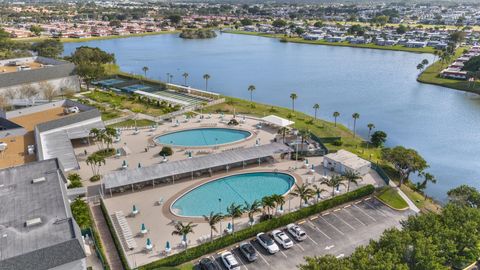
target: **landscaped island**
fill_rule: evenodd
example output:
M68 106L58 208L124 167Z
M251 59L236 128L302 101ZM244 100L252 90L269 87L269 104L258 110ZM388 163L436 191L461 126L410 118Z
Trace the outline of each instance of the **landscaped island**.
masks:
M215 32L213 30L209 29L185 29L180 33L179 37L187 39L203 39L214 38L217 36Z

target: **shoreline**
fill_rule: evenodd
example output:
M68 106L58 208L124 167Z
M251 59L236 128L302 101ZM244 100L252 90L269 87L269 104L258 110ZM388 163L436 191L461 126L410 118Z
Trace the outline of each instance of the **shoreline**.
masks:
M127 38L139 37L159 35L168 34L180 33L180 31L176 30L174 31L168 31L150 32L134 34L130 34L121 36L116 35L106 36L95 37L79 38L59 38L62 43L78 43L91 41L102 40L118 39ZM30 38L16 38L12 39L13 41L28 42L36 42L52 38L50 37L34 37Z

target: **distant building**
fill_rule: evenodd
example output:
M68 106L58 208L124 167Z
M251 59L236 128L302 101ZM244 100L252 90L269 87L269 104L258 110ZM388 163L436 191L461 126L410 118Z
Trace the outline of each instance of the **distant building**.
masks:
M1 211L0 220L0 269L7 270L86 270L86 258L84 244L79 227L73 218L67 198L66 180L59 162L55 159L51 159L0 170L0 207Z
M340 150L336 152L328 154L324 156L324 162L323 166L326 168L336 172L340 174L343 174L347 172L355 172L362 176L366 175L370 171L371 167L371 163L368 161L363 159L352 153L345 150Z

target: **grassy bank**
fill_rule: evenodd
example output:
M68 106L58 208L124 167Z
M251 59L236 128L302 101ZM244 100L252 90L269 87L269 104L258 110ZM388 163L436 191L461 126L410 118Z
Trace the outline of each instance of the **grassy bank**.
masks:
M451 63L442 63L441 61L437 61L426 68L420 75L417 79L417 81L424 83L436 85L449 88L480 94L480 85L478 82L474 84L465 80L459 80L443 78L439 75L442 70L447 67ZM465 48L458 48L455 54L452 58L452 62L462 55Z
M408 205L406 201L400 196L395 188L389 187L384 187L376 196L378 199L392 208L398 210L402 210L408 208Z
M151 32L143 33L131 34L120 36L121 35L111 36L92 37L84 38L60 38L60 41L66 43L85 42L87 41L102 40L117 39L122 38L139 37L157 35L166 34L179 33L179 31L162 31L158 32ZM29 38L18 38L12 39L16 41L31 42L36 42L44 40L50 38L48 37L33 37Z
M109 127L116 128L127 127L131 127L135 126L135 120L133 119L129 119L115 124L109 125ZM139 119L136 121L137 127L149 127L155 124L156 123L152 121L147 119Z
M403 46L399 45L391 46L380 46L373 44L352 44L348 42L329 42L322 40L304 40L303 38L295 37L286 37L282 34L269 34L253 32L239 31L224 31L227 33L251 35L280 39L281 38L288 42L307 44L320 45L334 46L349 47L371 49L387 50L396 51L403 51L417 53L432 53L436 50L432 47L418 48L410 48Z

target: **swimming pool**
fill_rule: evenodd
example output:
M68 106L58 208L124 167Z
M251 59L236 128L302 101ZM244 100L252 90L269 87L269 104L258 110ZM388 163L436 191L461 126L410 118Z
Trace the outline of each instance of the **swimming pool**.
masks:
M244 206L245 202L251 203L255 200L260 200L264 197L269 195L278 194L282 195L288 192L295 183L294 177L286 173L264 172L256 172L254 173L246 173L233 175L221 178L208 182L189 191L177 199L171 206L171 210L175 215L196 217L204 215L208 216L210 212L226 214L226 208L233 203Z
M235 129L219 128L199 128L197 129L191 129L174 132L159 136L154 139L156 143L164 144L168 144L178 146L190 146L197 147L218 145L223 144L235 142L248 138L252 134L248 131Z

